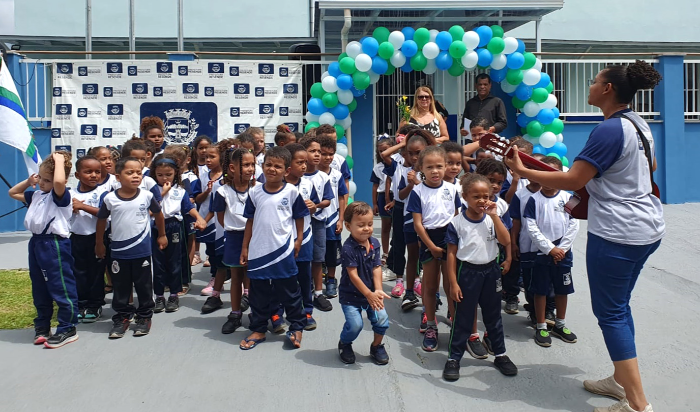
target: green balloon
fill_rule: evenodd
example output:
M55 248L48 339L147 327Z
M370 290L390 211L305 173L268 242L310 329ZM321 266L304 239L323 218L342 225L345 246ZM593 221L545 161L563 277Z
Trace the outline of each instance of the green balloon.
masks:
M451 34L453 41L462 41L465 31L460 25L454 25L447 31Z
M422 71L426 68L427 64L427 60L423 54L423 53L419 51L419 52L410 59L410 65L413 70L418 71Z
M546 89L548 93L552 93L552 92L554 88L553 83L551 82L546 86L545 90Z
M315 82L311 87L310 92L313 98L322 98L326 92L325 91L322 86L322 83L318 82Z
M350 169L352 169L354 165L354 161L352 157L348 155L345 159L348 167Z
M344 52L342 53L338 56L338 62L340 62L343 58L348 57L348 54Z
M544 127L538 120L534 120L529 123L528 124L526 128L527 134L528 134L533 137L539 137L544 131Z
M347 105L350 112L352 112L356 109L357 105L357 100L355 99L353 99L351 103Z
M394 47L390 42L386 41L379 45L378 54L382 59L388 60L392 57L395 51Z
M502 37L493 37L489 42L487 45L487 49L493 54L499 54L503 52L505 47L505 43Z
M385 27L381 26L374 29L372 36L380 43L387 42L390 34L390 30Z
M460 60L461 59L453 59L453 63L451 67L448 69L448 73L453 76L456 77L460 76L464 73L465 69Z
M340 68L341 71L346 74L352 74L356 72L356 68L354 59L350 57L345 57L339 62Z
M367 88L370 84L371 80L369 74L365 72L360 72L358 71L352 74L354 87L359 90L363 90Z
M351 197L348 197L348 205L352 204L354 201L355 200Z
M424 28L420 28L415 31L413 39L416 43L417 44L419 49L422 49L424 45L428 43L430 40L430 34L429 30L423 27Z
M492 25L491 28L493 33L493 37L496 38L496 37L501 38L504 36L504 31L502 27L498 25Z
M449 48L449 53L453 58L458 59L459 59L466 54L467 50L467 48L464 42L460 40L457 40L453 41Z
M549 94L545 88L535 88L532 93L531 99L535 102L538 103L544 103L547 99Z
M345 132L342 126L337 124L334 126L336 132L337 138L338 139L342 138L344 136Z
M507 82L512 85L518 85L522 82L524 75L522 71L517 69L515 70L510 69L507 71L506 78Z
M523 135L527 134L527 129L525 127L521 127L520 130L521 130L521 134Z
M524 106L527 101L525 101L521 100L516 97L513 97L512 100L512 105L517 109L523 109Z
M318 128L320 126L319 122L309 122L304 129L306 133L307 132L314 128Z
M560 160L562 160L561 156L556 153L550 153L546 155L552 157L559 159Z
M563 166L568 167L569 167L569 161L567 157L565 156L561 158L561 159Z
M521 70L527 70L533 67L536 63L536 57L533 53L527 52L523 54L524 58L524 63L522 67L521 66Z
M390 75L394 73L395 71L395 67L390 63L388 63L388 67L384 75Z
M555 118L552 122L551 124L545 126L545 131L553 132L556 136L557 135L563 132L564 128L564 124L562 120L558 118Z
M322 101L325 107L330 108L337 106L338 102L338 98L336 93L325 93L323 97L322 96Z

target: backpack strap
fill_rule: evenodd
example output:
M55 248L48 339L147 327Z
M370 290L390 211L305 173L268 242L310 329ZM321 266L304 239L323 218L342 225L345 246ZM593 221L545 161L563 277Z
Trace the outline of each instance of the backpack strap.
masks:
M651 151L649 142L645 135L637 124L631 119L623 114L618 112L614 114L609 118L624 118L632 123L641 139L642 143L649 166L651 186L653 192L655 184L653 176L653 161L651 155Z

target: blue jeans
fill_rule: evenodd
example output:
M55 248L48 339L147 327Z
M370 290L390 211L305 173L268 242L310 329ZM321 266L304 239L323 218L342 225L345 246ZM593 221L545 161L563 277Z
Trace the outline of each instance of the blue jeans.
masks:
M591 296L592 308L602 332L611 360L615 362L636 358L635 333L633 318L629 304L631 295L639 275L647 259L660 245L660 240L652 244L639 246L618 244L604 239L589 232L588 237L586 262Z
M352 343L359 335L363 327L362 311L365 310L368 318L372 324L372 328L375 333L384 336L389 326L389 321L387 312L383 309L376 311L372 309L368 305L365 307L358 305L352 305L342 304L341 306L346 320L340 335L340 341L344 343Z

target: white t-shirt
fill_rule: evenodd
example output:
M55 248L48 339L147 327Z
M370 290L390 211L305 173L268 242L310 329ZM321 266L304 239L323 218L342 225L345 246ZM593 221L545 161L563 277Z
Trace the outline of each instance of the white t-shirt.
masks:
M97 216L100 220L111 216L111 243L110 247L112 259L133 259L151 256L151 231L149 211L157 214L161 209L152 192L139 189L135 195L129 199L121 198L116 191L109 193L105 196Z
M525 209L529 200L534 195L535 194L525 187L525 188L517 190L512 199L509 209L509 213L512 219L516 219L522 222ZM519 249L521 254L532 252L538 251L535 245L533 249L532 241L524 224L521 224L521 229L519 235Z
M378 163L374 166L370 180L373 184L377 184L377 193L385 193L386 185L386 181L387 175L382 172L386 166L384 163Z
M425 229L431 229L442 228L448 225L461 205L455 185L448 182L441 181L440 187L430 187L423 182L419 185L415 186L409 196L406 209L410 213L422 213L422 224Z
M332 201L335 197L333 190L332 190L329 176L325 173L318 170L311 173L306 173L304 177L311 180L314 187L321 200L321 201L328 200ZM325 211L327 208L319 210L311 217L319 221L325 221Z
M453 218L447 229L446 238L446 243L457 245L458 248L456 256L460 261L468 262L474 264L485 264L494 261L499 254L498 244L493 221L489 215L484 214L482 219L478 221L471 220L466 216L466 207L463 212Z
M342 175L338 170L331 168L328 175L330 185L333 195L330 206L324 209L324 216L326 220L327 227L336 224L338 219L339 205L339 197L349 194Z
M96 225L98 218L84 211L78 211L77 213L73 213L70 221L71 229L71 233L79 235L90 235L96 233ZM86 192L81 192L80 182L75 190L71 190L71 197L79 200L88 206L99 208L102 200L108 192L106 185L98 185L93 190Z
M51 234L60 236L65 238L69 237L71 228L70 221L72 214L72 207L71 194L69 190L65 191L63 196L59 199L52 190L48 192L43 192L37 190L24 192L25 201L29 206L25 216L24 223L27 230L34 234Z
M556 246L565 251L569 251L578 232L579 222L567 214L564 207L571 196L568 192L558 191L553 197L547 197L541 191L532 195L526 205L523 214L523 226L531 238L533 247L539 250L538 254L547 255Z
M301 178L296 186L298 191L300 195L304 201L310 200L316 204L321 202L314 186L312 180L305 176ZM312 237L311 228L311 215L304 216L304 238L302 245L306 244L310 241ZM297 236L295 227L294 237Z
M250 189L244 192L239 192L229 184L225 184L217 189L212 203L211 210L215 212L224 212L224 230L229 231L241 231L245 230L247 220L243 214Z
M183 221L183 215L188 213L193 207L192 203L190 202L189 195L185 189L174 184L162 199L160 203L165 220L173 217L180 221ZM162 191L162 186L157 187Z
M349 167L345 158L337 153L335 153L332 161L330 165L331 168L341 172L344 180L347 180L351 178L351 173Z

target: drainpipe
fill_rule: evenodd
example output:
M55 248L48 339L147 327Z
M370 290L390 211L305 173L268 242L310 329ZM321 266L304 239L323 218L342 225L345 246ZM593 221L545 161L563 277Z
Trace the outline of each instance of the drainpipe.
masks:
M350 29L352 25L352 18L350 9L344 9L344 25L341 31L341 51L345 52L348 41L348 34ZM348 154L352 157L352 145L351 130L349 127L346 131Z

